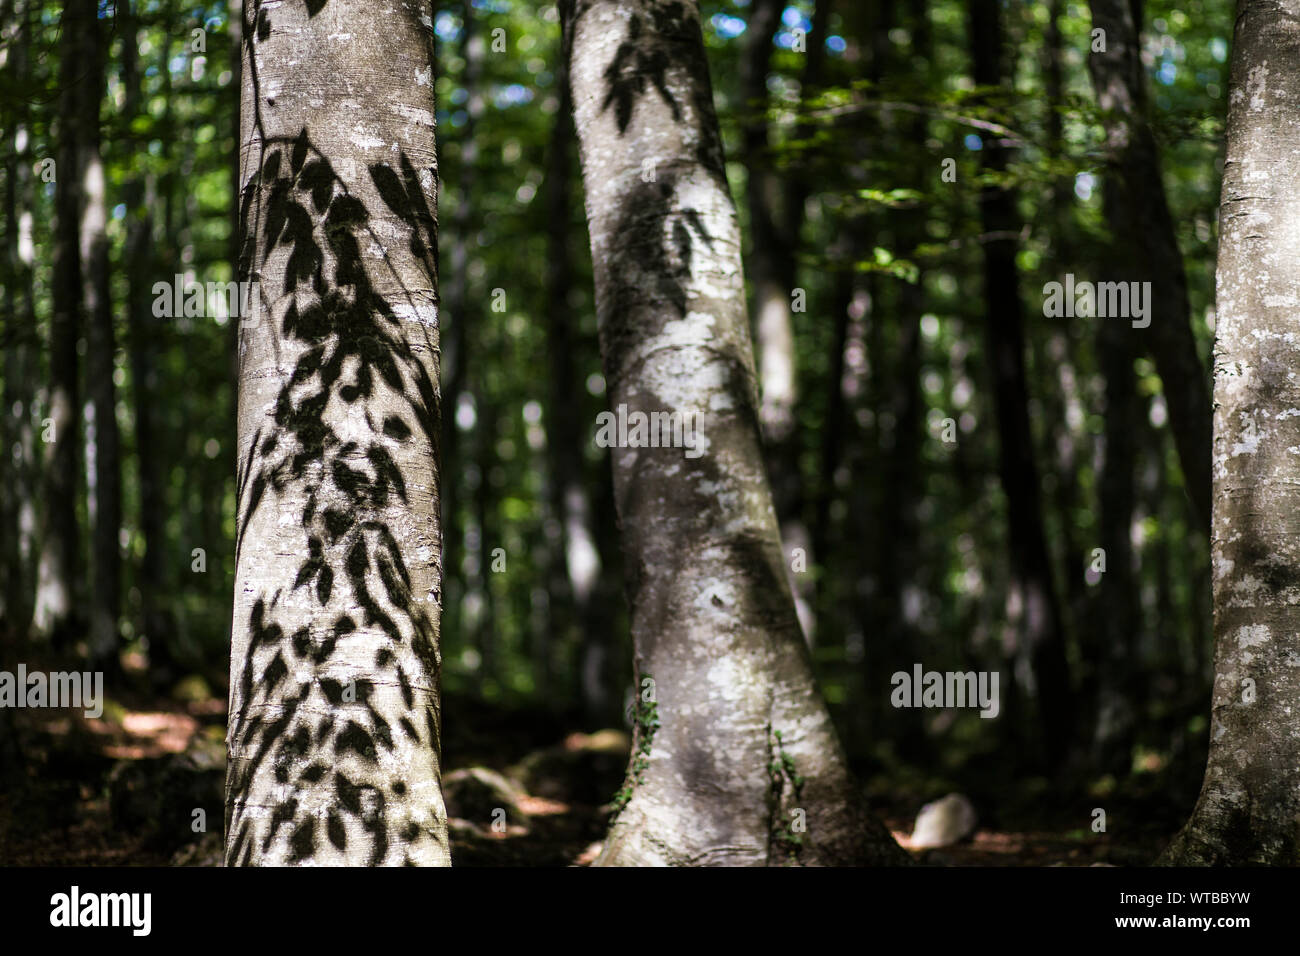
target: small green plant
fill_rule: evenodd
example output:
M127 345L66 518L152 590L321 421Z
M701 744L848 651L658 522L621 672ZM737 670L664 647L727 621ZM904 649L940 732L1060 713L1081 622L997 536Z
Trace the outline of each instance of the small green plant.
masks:
M772 805L774 809L772 821L772 834L774 842L786 849L790 862L796 863L804 841L802 834L794 830L793 823L782 818L782 810L785 805L782 798L787 782L794 793L790 804L797 807L801 801L805 778L798 772L794 759L784 750L781 730L773 731L773 758L769 766L772 782Z
M641 783L644 772L649 767L649 757L654 735L660 724L657 712L657 702L653 700L647 701L643 699L638 701L634 714L634 725L635 747L628 774L623 785L612 800L613 807L610 822L615 820L630 800L636 787Z

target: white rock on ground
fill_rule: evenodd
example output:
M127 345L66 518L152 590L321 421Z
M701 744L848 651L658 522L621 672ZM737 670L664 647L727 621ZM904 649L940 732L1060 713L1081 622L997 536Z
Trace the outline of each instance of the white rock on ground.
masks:
M977 821L976 811L970 800L961 794L953 793L923 806L917 815L910 843L913 848L947 846L957 843L974 832Z

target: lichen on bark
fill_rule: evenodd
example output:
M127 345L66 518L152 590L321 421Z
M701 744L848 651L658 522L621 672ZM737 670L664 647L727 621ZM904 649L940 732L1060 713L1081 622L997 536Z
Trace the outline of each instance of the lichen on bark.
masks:
M1189 821L1160 859L1164 864L1300 865L1300 582L1300 384L1295 369L1300 366L1300 264L1295 254L1300 234L1300 167L1293 161L1300 139L1294 114L1300 89L1300 0L1241 2L1233 45L1217 271L1212 550L1216 653L1208 764L1200 796Z

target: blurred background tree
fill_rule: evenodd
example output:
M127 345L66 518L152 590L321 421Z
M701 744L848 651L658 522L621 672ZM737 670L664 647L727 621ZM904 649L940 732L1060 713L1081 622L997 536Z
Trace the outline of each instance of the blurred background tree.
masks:
M1137 50L1151 139L1186 280L1186 309L1156 296L1151 330L1116 320L1045 317L1041 290L1047 281L1124 279L1114 252L1152 224L1120 220L1104 204L1119 169L1089 71L1093 15L1081 1L704 0L704 36L744 248L763 387L768 463L801 616L823 693L854 765L885 809L904 815L947 788L969 793L991 825L1030 827L1046 813L1081 829L1101 797L1147 809L1143 822L1167 837L1192 805L1205 761L1211 646L1208 540L1173 439L1174 409L1149 337L1160 323L1184 322L1206 379L1214 327L1213 284L1232 5L1226 0L1144 3ZM5 660L87 660L102 647L106 613L124 676L109 689L129 710L226 697L235 534L234 319L218 315L155 317L153 283L234 279L238 119L237 2L101 1L91 39L69 37L64 3L6 0L0 4L0 153L4 155L0 319L0 594ZM504 0L467 0L434 6L443 336L443 674L448 766L464 765L504 746L512 760L569 732L627 727L634 680L608 452L591 441L605 406L581 187L555 7ZM1022 311L1022 464L1030 465L1042 551L1027 552L1012 531L1021 493L1006 484L995 341L1010 319L1008 294ZM932 670L1000 670L1003 715L890 707L890 675L917 662ZM61 191L96 139L104 175L107 326L81 255L68 259L66 216L84 217L85 179ZM1036 668L1027 641L1027 572L1056 596L1058 664ZM985 257L996 252L1017 278L993 296ZM115 473L122 503L115 555L108 546ZM120 438L116 464L102 415L112 405ZM978 45L991 43L998 71L978 72ZM98 124L76 99L93 82ZM996 15L1000 37L970 27ZM63 559L40 561L53 544L70 549ZM1068 703L1073 723L1044 718Z

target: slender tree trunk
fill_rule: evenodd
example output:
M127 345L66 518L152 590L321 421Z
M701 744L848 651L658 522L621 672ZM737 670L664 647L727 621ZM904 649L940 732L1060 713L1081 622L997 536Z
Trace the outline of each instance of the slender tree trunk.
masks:
M846 265L833 279L829 296L832 328L831 346L828 361L826 408L819 450L819 473L812 510L811 546L814 559L825 567L830 558L831 536L831 509L838 496L836 477L845 445L848 420L843 384L846 348L849 340L849 312L855 293L855 273ZM801 96L807 98L821 80L825 38L832 0L821 0L815 5L812 36L820 37L808 51ZM801 233L807 199L812 190L812 175L806 172L791 179L787 192L787 232L794 238ZM856 262L860 253L865 224L861 217L854 217L842 227L835 247L836 257L846 263ZM797 134L801 140L814 133L810 125L802 124ZM819 595L819 620L825 620L827 604ZM867 138L865 134L854 135L854 143L865 145ZM861 166L866 167L864 149Z
M1065 155L1063 111L1067 105L1065 94L1065 69L1061 22L1066 15L1066 0L1048 0L1048 18L1044 33L1043 68L1047 111L1045 120L1049 157L1057 162ZM1072 176L1059 175L1052 178L1050 189L1053 229L1052 245L1058 262L1068 263L1071 259L1074 229L1071 213L1072 199Z
M829 362L827 410L819 448L820 476L815 486L809 539L813 556L818 563L825 563L829 523L829 509L835 495L834 480L844 430L844 404L841 383L844 366L844 349L847 343L848 309L853 293L851 272L835 277L830 297L833 334ZM801 83L801 98L806 104L822 80L826 37L832 0L819 0L814 7L811 35L814 39L807 51ZM800 240L808 197L812 191L812 175L804 172L789 179L786 191L786 233L796 244ZM796 137L804 139L813 133L813 128L805 122L797 127Z
M465 123L457 135L460 143L460 163L457 181L457 201L451 217L451 244L443 304L442 397L445 410L442 435L442 473L448 477L442 504L444 535L443 566L447 573L450 599L446 606L447 633L458 637L466 632L463 623L468 584L461 555L465 544L465 527L459 516L469 512L463 507L458 493L468 491L462 459L460 428L456 419L456 408L466 385L469 345L469 252L473 239L473 192L476 184L479 149L475 133L486 103L480 80L484 57L484 39L477 29L472 2L461 3L461 28L458 54L464 64L460 80L467 94Z
M582 422L584 387L575 358L584 342L569 301L574 282L570 221L574 131L566 49L556 67L559 100L548 155L546 193L548 222L547 295L550 392L547 446L550 474L549 507L557 523L558 537L551 547L550 592L558 634L577 629L577 689L589 722L603 724L617 720L621 709L610 644L612 635L606 590L600 586L602 564L593 523L593 502L583 475L586 469L583 452L588 440Z
M1185 271L1164 189L1158 149L1147 115L1146 78L1140 55L1140 5L1131 0L1091 0L1093 28L1105 30L1105 52L1090 52L1089 65L1106 132L1109 171L1105 189L1115 197L1107 203L1107 216L1114 239L1123 246L1135 277L1152 283L1150 328L1132 331L1149 349L1161 379L1168 408L1170 427L1183 469L1185 486L1198 524L1208 529L1210 517L1210 449L1211 411L1209 386L1192 327Z
M1300 169L1293 159L1300 144L1293 118L1300 87L1300 51L1293 28L1300 15L1300 1L1241 0L1238 6L1230 78L1217 271L1213 471L1213 587L1216 654L1208 765L1199 799L1188 823L1162 857L1162 862L1181 865L1300 865L1300 670L1300 607L1294 597L1300 584L1300 465L1293 449L1300 446L1300 383L1295 379L1297 320L1294 304L1300 279L1292 225L1300 219Z
M1173 541L1171 530L1177 523L1170 516L1169 472L1165 443L1157 439L1149 450L1148 473L1151 479L1144 496L1160 530L1156 540L1148 546L1143 562L1152 568L1155 581L1155 611L1152 626L1154 633L1153 646L1157 661L1154 670L1143 682L1146 690L1152 687L1167 698L1171 693L1181 712L1189 699L1187 675L1190 657L1190 636L1182 626L1183 614L1192 615L1198 610L1193 606L1180 608L1175 598L1175 581L1172 557ZM1177 752L1184 749L1185 731L1180 728ZM1199 712L1200 694L1194 698ZM1141 697L1136 699L1143 703L1151 698ZM1148 704L1144 709L1149 713L1154 709ZM1143 402L1144 412L1149 405Z
M1098 482L1099 541L1106 559L1083 652L1091 671L1089 702L1095 709L1092 744L1094 766L1101 770L1127 773L1135 731L1133 668L1140 614L1131 530L1135 506L1137 431L1141 428L1130 324L1120 317L1094 318L1096 325L1096 351L1105 386L1104 462ZM1107 24L1107 54L1091 53L1090 62L1099 99L1132 113L1134 96L1142 96L1144 81L1136 53L1137 38L1128 4L1101 0L1102 16L1094 12L1094 25ZM1104 183L1104 209L1119 248L1106 257L1107 279L1145 279L1145 274L1131 270L1129 264L1140 260L1150 224L1133 233L1129 205L1134 199L1133 168L1116 168ZM1122 156L1135 117L1110 116L1107 135ZM1155 170L1157 191L1161 190L1158 166Z
M164 560L166 503L163 499L162 461L154 412L158 396L157 351L161 331L152 312L151 283L154 191L142 173L128 185L125 265L127 276L127 329L129 338L138 482L139 528L144 548L135 576L141 602L142 631L148 642L151 678L158 686L169 686L176 676L169 662L169 637L162 605L166 585ZM142 102L138 61L138 21L131 6L123 5L122 81L125 92L125 114L131 117L139 115Z
M1039 477L1034 455L1025 364L1025 343L1016 256L1019 223L1013 193L1004 186L986 185L980 193L981 218L984 232L985 347L991 373L999 439L999 471L1006 500L1011 586L1020 603L1019 635L1032 667L1047 759L1051 764L1064 759L1072 736L1073 711L1059 606L1044 528ZM999 87L1004 83L1003 38L998 0L971 0L970 32L975 84L982 87ZM999 174L1007 169L1008 149L1001 141L986 137L983 154L985 169Z
M476 411L474 439L474 464L478 477L472 501L478 533L477 546L477 581L482 602L474 635L475 643L480 659L479 672L483 680L499 684L501 677L501 644L498 625L493 551L499 546L496 517L496 501L490 479L496 460L495 445L497 433L496 411L488 394L485 375L479 373L471 390ZM483 350L481 354L489 354L489 343L480 325L477 343Z
M845 352L849 338L850 312L855 290L854 274L846 269L834 277L831 294L832 333L828 364L826 412L820 443L819 474L811 540L814 554L819 562L826 562L830 559L831 537L831 510L839 495L836 480L846 439L848 419L843 383L845 368Z
M1115 319L1098 319L1097 350L1105 382L1104 463L1098 482L1100 546L1105 554L1105 569L1098 584L1099 612L1085 650L1096 673L1095 723L1093 733L1094 766L1099 770L1124 774L1130 770L1135 731L1135 700L1132 694L1137 634L1140 625L1137 580L1131 534L1135 505L1137 434L1142 427L1131 351L1126 340L1127 330Z
M239 148L239 101L242 85L242 62L243 0L227 0L227 30L230 47L230 59L229 64L232 74L231 91L235 98L233 139L236 145L229 169L231 177L230 240L230 258L232 269L237 272L241 245L239 226L240 165ZM235 347L231 352L237 355L238 325L232 322L235 342Z
M1081 501L1078 466L1080 441L1069 412L1070 404L1078 402L1076 376L1080 330L1076 324L1056 328L1049 336L1040 366L1053 372L1052 379L1042 395L1045 418L1051 424L1049 432L1053 446L1056 479L1052 505L1058 515L1065 572L1063 600L1066 620L1074 623L1075 634L1087 625L1091 603L1084 573L1091 548L1085 548L1080 539L1075 516ZM1061 24L1066 15L1065 0L1049 0L1042 63L1047 112L1045 119L1048 156L1057 163L1066 155L1063 112L1068 107L1065 95L1065 63ZM1050 182L1051 253L1058 273L1071 272L1077 242L1074 215L1073 175L1055 175Z
M768 94L766 83L776 31L785 4L780 0L752 0L740 65L740 90L743 109L749 116L742 128L743 154L747 169L746 199L750 218L751 253L747 265L753 287L754 323L761 395L760 413L765 436L774 449L769 459L780 516L785 519L792 491L781 487L790 483L792 476L776 477L794 464L788 460L789 445L795 429L795 360L791 302L793 268L791 244L795 237L781 230L781 184L773 169L767 120ZM775 448L786 448L786 456L777 456ZM824 36L816 36L814 43L824 43Z
M919 657L918 636L906 598L917 577L920 528L915 517L919 492L924 486L922 451L925 401L921 392L922 351L921 320L925 307L924 275L918 268L914 282L894 281L894 308L898 328L895 358L890 363L893 380L884 407L888 412L889 428L882 435L883 494L877 525L883 547L878 589L880 601L878 644L885 674L907 671ZM916 261L918 248L925 240L928 206L922 202L896 211L892 217L894 245L901 256ZM892 140L902 152L926 141L928 125L923 113L902 117L890 113L883 125L883 136ZM912 33L912 62L931 63L926 0L912 0L906 22ZM903 720L898 741L899 751L917 760L926 761L928 749L921 720ZM930 173L917 163L904 183L920 194Z
M4 504L0 534L0 565L4 570L2 617L14 633L26 635L31 622L34 580L30 572L34 499L34 442L31 395L33 388L36 335L33 290L33 244L31 130L24 98L19 95L13 109L12 148L6 178L4 198L6 273L4 293L3 362L3 405L0 409L0 475L3 481L0 496ZM28 81L29 4L15 0L10 9L16 25L9 37L8 80L19 87Z
M80 398L77 345L81 330L80 316L82 287L79 242L80 171L78 142L80 135L78 110L82 73L79 20L95 16L95 5L85 0L71 0L63 11L59 76L60 91L55 156L55 196L49 358L49 402L47 416L41 430L48 454L43 492L44 508L35 626L57 646L66 646L82 628L79 608L80 540L76 509L80 466Z
M94 667L117 669L117 662L121 580L120 534L121 522L121 485L120 442L116 416L116 390L114 380L116 341L109 289L109 252L106 228L107 215L106 176L100 150L100 104L104 88L105 52L95 2L78 3L78 67L82 72L78 87L78 164L83 193L80 220L80 256L82 267L82 298L87 324L86 378L88 395L93 411L93 487L92 570L90 614L90 658Z
M16 117L11 131L7 103L5 137L14 136L12 152L6 149L3 203L4 231L4 259L0 282L3 286L0 302L0 352L5 360L0 369L0 467L0 634L7 629L13 612L14 594L21 592L20 578L22 571L18 555L18 500L13 461L8 452L13 446L18 418L11 411L16 394L20 331L17 325L17 289L19 273L16 168L21 162L18 136L26 138L25 123ZM0 81L7 93L13 80L13 46L21 47L26 38L18 29L11 3L0 0L0 43L6 47L0 61L4 68ZM9 729L0 723L0 729Z
M631 413L660 412L697 417L697 449L614 447L614 485L626 556L639 697L633 761L600 863L685 865L894 862L902 856L888 833L867 813L815 684L789 590L772 501L763 467L754 363L744 300L738 227L726 180L697 5L679 2L583 0L561 6L566 29L571 31L571 78L586 193L604 368L611 403Z
M446 816L440 785L439 613L440 585L437 239L431 8L426 4L332 0L322 4L245 5L242 120L241 261L259 286L240 336L238 516L226 814L227 864L449 864Z
M826 57L826 41L829 34L830 13L835 0L815 0L800 82L800 100L802 106L809 106L822 84ZM783 228L795 251L800 247L807 199L815 190L815 180L806 169L786 178L784 193L785 208ZM807 122L796 125L796 137L802 140L814 134L816 128ZM792 256L788 266L797 275L798 265L796 257Z
M230 231L227 259L233 280L240 276L239 262L242 242L239 229L240 215L241 159L240 152L240 99L242 95L242 48L243 44L244 0L227 0L228 62L232 75L230 87L223 94L234 99L232 114L233 125L231 141L233 148L226 161L231 186L229 211ZM222 455L238 447L237 383L239 374L239 322L230 321L223 355L230 369L231 397L222 425L225 435L222 442ZM228 536L225 526L224 509L211 509L218 522L219 536L214 541L220 540L225 548ZM224 476L217 492L224 501L228 476Z
M798 464L801 443L795 414L798 397L793 310L796 280L796 255L802 223L802 204L797 211L773 165L767 113L769 102L767 83L776 33L785 4L779 0L755 0L751 8L740 64L741 108L749 115L742 128L742 147L747 170L746 201L749 217L751 248L746 270L753 286L752 308L760 391L760 418L764 434L765 456L783 541L783 552L789 558L796 548L807 554L811 547L810 533L802 516L803 490ZM811 608L813 575L790 572L789 578L806 639L813 641L815 620ZM824 29L809 40L813 50L824 49ZM812 54L813 63L820 64L820 56Z
M885 592L895 590L890 578L897 559L892 544L879 524L893 480L869 483L866 488L848 490L844 540L854 569L849 605L858 667L862 705L854 710L861 727L854 741L854 753L861 753L887 727L892 734L901 723L904 731L891 741L895 749L912 751L922 729L920 719L903 720L886 695L871 692L883 675L893 674L888 662L893 648L892 606ZM866 271L859 284L862 334L855 337L865 350L858 395L852 414L861 424L856 430L858 451L844 463L850 475L883 472L888 466L887 440L893 436L890 414L884 412L893 397L889 386L894 358L886 359L896 324L896 281L878 272ZM900 23L901 3L891 0L842 9L846 35L855 37L864 62L858 68L870 89L877 88L890 73L894 51L889 36ZM860 162L849 168L851 187L871 187L867 163L888 156L891 113L871 109L853 121L854 154ZM847 228L854 253L848 264L851 269L872 256L871 250L882 243L891 243L890 216L870 207L863 215L853 217ZM861 548L857 542L879 539L881 547ZM823 569L834 566L827 560L821 560Z

